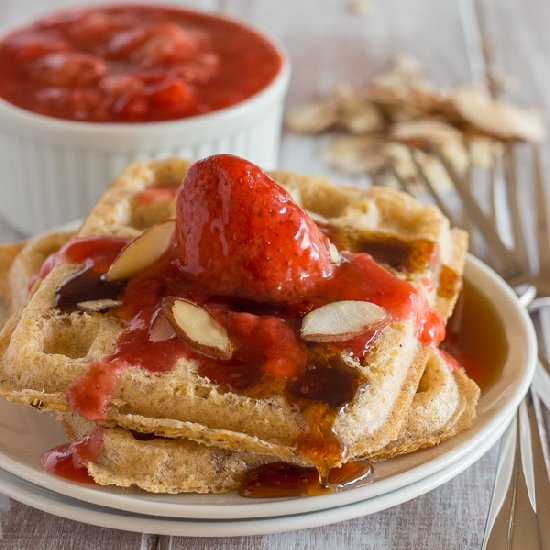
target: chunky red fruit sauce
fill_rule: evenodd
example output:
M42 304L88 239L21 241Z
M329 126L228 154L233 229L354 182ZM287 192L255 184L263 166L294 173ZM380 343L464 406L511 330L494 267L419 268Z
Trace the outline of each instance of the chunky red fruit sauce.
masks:
M329 253L329 240L284 190L253 165L235 156L215 155L191 167L177 197L176 238L171 248L155 263L117 287L104 289L122 304L111 312L125 324L112 353L91 365L86 373L73 383L67 392L73 409L87 419L100 423L112 396L121 370L132 364L155 374L170 371L179 357L196 360L198 372L226 390L254 396L283 395L302 412L310 427L295 443L304 458L316 466L329 485L332 465L339 463L347 451L331 430L335 416L349 404L365 380L343 360L342 351L361 362L384 326L374 327L349 342L321 343L304 342L299 335L302 317L313 309L338 300L365 300L386 308L390 321L413 320L421 343L438 346L446 332L442 321L430 308L424 292L395 276L365 252L345 252L337 265ZM162 339L152 338L152 329L163 315L162 300L168 296L185 298L206 309L226 330L235 349L230 359L212 359L202 354L171 332ZM57 302L60 307L74 307L75 300L99 299L107 268L127 241L119 239L89 239L73 241L59 253L66 261L84 264L84 269L57 288ZM285 466L284 479L301 479L299 494L324 490L310 473L293 472ZM250 494L269 494L266 484L273 471L260 469L247 481ZM432 251L423 245L409 263L430 261ZM336 484L348 483L347 470L365 475L366 467L347 466ZM399 250L399 262L405 262L408 253Z
M81 439L77 441L59 446L45 453L42 458L42 465L45 471L76 482L93 484L94 480L89 474L87 469L85 463L89 461L94 461L100 454L103 443L103 433L101 427L96 427L92 432Z
M71 240L63 247L58 252L50 254L43 263L38 273L30 279L28 286L31 290L37 280L42 280L50 273L58 262L67 262L77 264L82 264L83 270L101 274L106 271L124 246L128 243L128 239L113 237L92 237L90 238L75 238Z
M142 122L180 119L229 107L251 97L266 87L280 70L282 59L274 46L252 29L220 17L176 8L129 5L60 12L43 18L4 37L0 42L0 97L22 108L55 118L96 122Z
M135 202L145 205L151 205L159 201L174 200L176 197L179 186L175 185L168 185L164 186L152 186L146 187L133 198Z

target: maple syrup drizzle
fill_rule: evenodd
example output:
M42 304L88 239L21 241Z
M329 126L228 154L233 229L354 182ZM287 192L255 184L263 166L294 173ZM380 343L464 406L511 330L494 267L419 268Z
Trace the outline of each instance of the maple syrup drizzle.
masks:
M347 365L342 358L340 350L331 346L316 345L311 346L308 357L308 365L296 376L288 379L286 387L287 399L293 402L299 403L305 400L324 404L331 408L338 409L348 404L355 394L361 378L357 370Z
M459 290L462 283L461 277L447 265L442 264L439 279L439 284L437 290L438 295L444 298L449 299L456 295Z
M341 350L337 346L313 344L309 346L307 366L294 377L287 380L285 394L287 401L294 404L299 408L307 422L309 430L299 436L296 445L299 453L309 462L317 466L319 476L324 480L333 464L339 462L346 454L346 449L333 432L334 420L347 406L356 394L358 387L364 382L358 370L347 365L342 357Z
M426 240L418 240L410 242L405 242L389 237L380 238L372 240L366 240L359 242L356 249L350 250L353 252L362 252L370 254L377 263L387 265L397 270L402 273L414 273L432 268L436 257L434 244Z
M436 249L433 242L427 240L419 239L412 241L403 241L391 236L380 234L376 235L348 228L342 229L328 224L318 223L319 228L337 246L338 250L356 253L366 253L372 256L377 263L389 266L403 273L414 273L433 268L437 259Z
M90 267L86 267L81 270L67 279L56 289L54 303L54 307L67 311L76 310L79 303L90 300L109 299L117 300L120 296L125 285L126 281L109 281L103 276L98 274Z

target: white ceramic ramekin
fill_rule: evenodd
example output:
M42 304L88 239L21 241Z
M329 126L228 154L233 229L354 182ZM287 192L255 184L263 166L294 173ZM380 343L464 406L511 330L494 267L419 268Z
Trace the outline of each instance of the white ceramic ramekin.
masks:
M60 120L26 111L0 99L0 216L15 228L27 234L33 234L84 216L111 180L127 165L136 160L156 159L174 155L197 159L216 153L230 153L242 156L266 169L274 168L277 161L284 103L290 75L289 59L282 45L264 32L258 31L270 42L275 45L282 58L281 68L274 80L263 90L254 96L234 106L207 114L182 120L153 123L89 123Z

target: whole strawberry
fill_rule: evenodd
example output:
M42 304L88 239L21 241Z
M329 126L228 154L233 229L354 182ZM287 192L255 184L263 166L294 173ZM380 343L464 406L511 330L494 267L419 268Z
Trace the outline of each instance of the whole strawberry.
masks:
M239 157L231 155L214 155L198 162L189 169L177 196L177 239L178 255L184 271L216 294L241 296L260 301L279 301L306 294L320 280L332 275L334 267L330 261L329 242L303 210L295 204L285 190L253 164Z

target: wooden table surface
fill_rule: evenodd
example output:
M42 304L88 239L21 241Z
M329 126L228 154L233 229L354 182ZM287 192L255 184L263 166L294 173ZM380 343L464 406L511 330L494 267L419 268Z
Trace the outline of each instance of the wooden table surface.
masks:
M289 50L293 65L293 74L288 99L288 107L326 93L337 83L346 82L358 85L364 83L400 53L414 54L427 65L436 83L442 86L473 82L484 83L488 63L519 79L520 86L509 95L520 103L537 106L550 113L550 80L548 66L550 55L550 3L540 0L367 0L365 14L352 14L349 0L214 0L188 1L184 5L222 11L258 25L277 35ZM435 490L403 505L369 516L321 528L272 535L221 539L174 538L99 528L49 515L0 495L0 548L5 549L186 549L264 549L422 548L467 549L480 547L483 528L493 485L497 449L493 448L482 459L456 478ZM351 180L328 169L318 154L327 139L284 134L279 166L299 171L328 175L341 182ZM84 4L83 0L0 0L0 20L4 25L21 22L49 9ZM19 236L0 221L0 242L14 240Z

